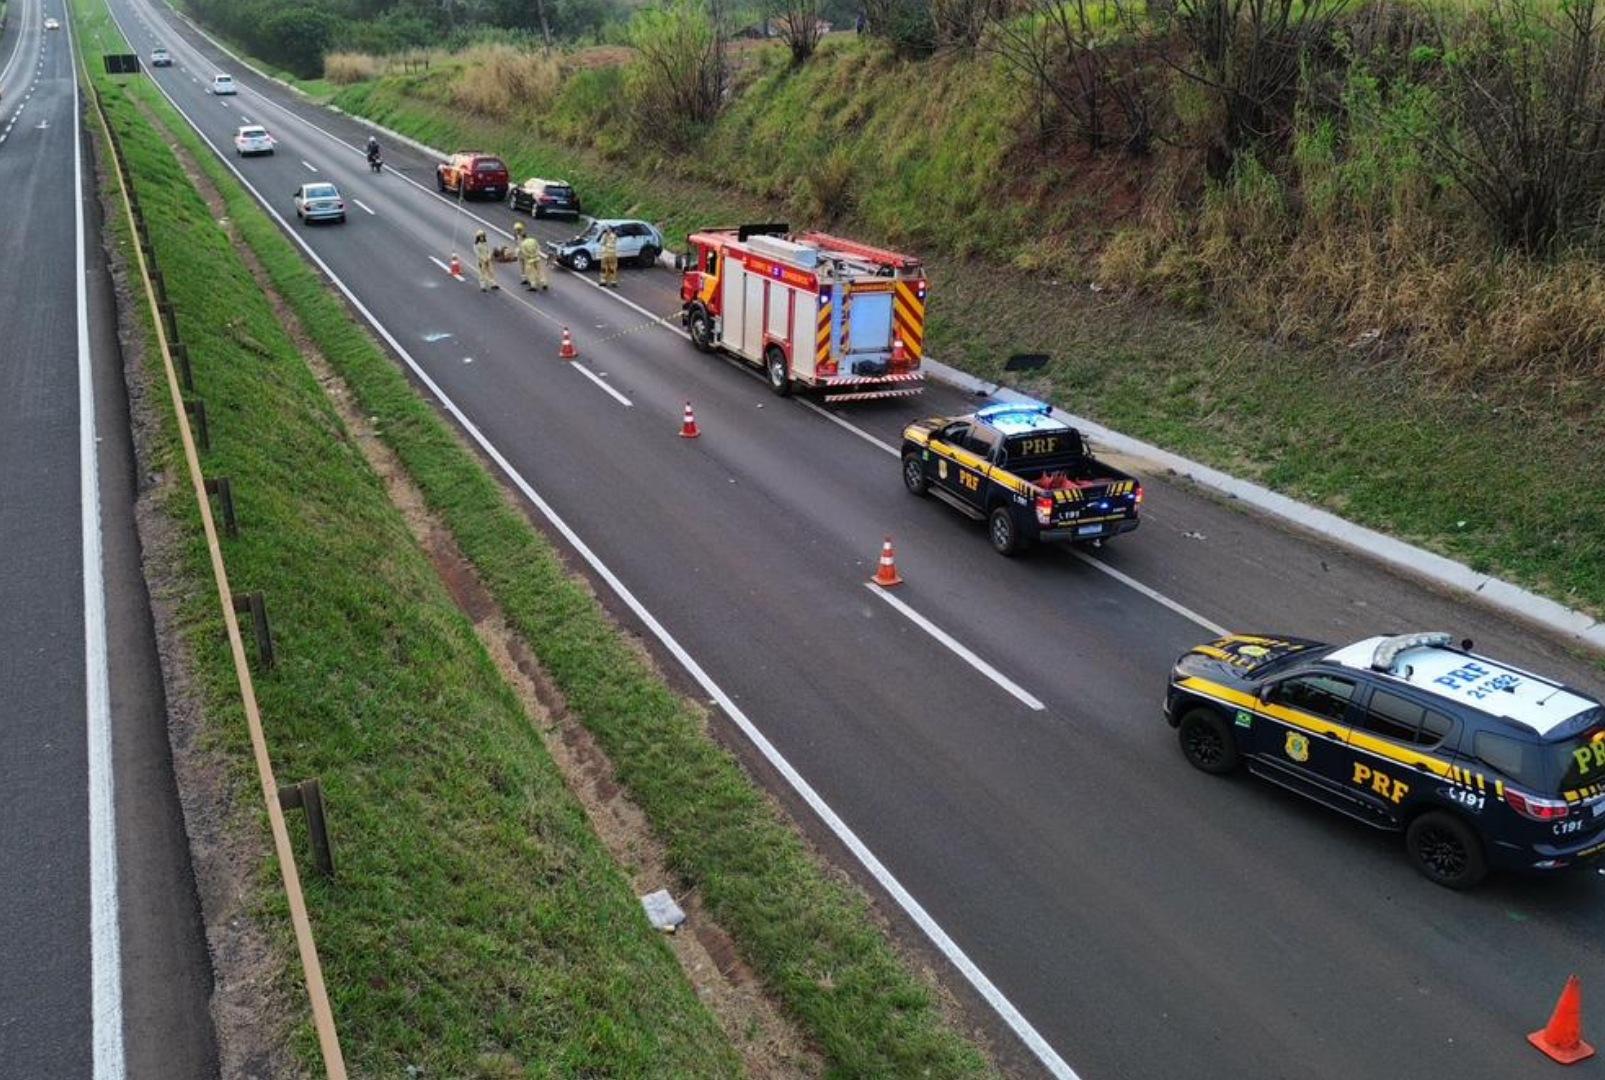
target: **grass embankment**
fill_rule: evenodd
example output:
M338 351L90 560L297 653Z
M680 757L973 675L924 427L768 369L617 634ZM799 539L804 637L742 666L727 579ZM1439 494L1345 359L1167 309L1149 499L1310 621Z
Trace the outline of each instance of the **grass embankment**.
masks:
M259 209L190 134L173 126L223 193L231 219L319 348L355 393L363 411L378 418L380 431L540 662L570 709L596 737L668 850L669 863L736 941L743 954L840 1076L976 1076L988 1071L980 1054L945 1025L931 988L909 972L884 937L861 895L824 870L732 759L708 734L700 709L672 693L609 619L583 582L571 576L550 544L507 499L503 491ZM675 1055L694 1019L662 1005L628 1021L604 1013L611 999L594 987L582 987L597 1009L592 1026L641 1039L657 1023L669 1026L663 1050L648 1069L597 1058L574 1070L594 1075L707 1075L724 1071L727 1051L714 1035L706 1058L686 1067ZM475 1004L488 1012L502 1001L492 990ZM394 632L370 626L380 639L405 646ZM342 536L347 525L336 515L326 527ZM438 752L448 731L422 741ZM444 896L441 910L454 911L459 897ZM392 1021L411 1023L399 1002ZM327 417L326 406L306 404L313 415ZM340 969L331 965L330 984L338 988ZM652 993L645 977L636 992Z
M766 58L745 75L725 117L695 152L665 157L622 140L623 79L617 68L575 67L550 100L501 116L470 114L467 74L447 63L421 75L393 76L346 87L333 103L443 148L472 144L496 149L522 174L562 175L576 183L594 214L635 213L665 223L672 236L706 223L782 215L812 225L826 209L842 213L836 228L922 251L933 267L930 343L935 355L984 377L1002 378L1001 362L1011 351L1051 351L1057 362L1026 388L1097 420L1597 613L1605 612L1605 456L1596 452L1605 424L1598 381L1535 359L1515 368L1490 329L1473 367L1385 348L1387 336L1354 334L1361 347L1322 340L1312 319L1292 320L1302 337L1278 333L1274 306L1230 321L1197 308L1206 251L1272 305L1277 284L1314 296L1308 278L1325 275L1327 294L1340 304L1366 263L1359 249L1321 246L1343 230L1339 214L1325 239L1282 252L1270 238L1287 235L1290 206L1264 174L1210 199L1190 240L1170 218L1121 217L1139 203L1141 181L1118 162L1048 161L1010 141L1005 83L983 60L894 61L872 42L837 41L800 72ZM1442 268L1437 286L1394 298L1392 311L1446 322L1460 296L1467 326L1500 302L1539 305L1575 294L1560 270L1473 260ZM1325 169L1338 201L1350 199L1369 165L1350 154L1346 170L1307 154L1309 176ZM1125 281L1152 276L1174 303L1087 288L1118 267ZM1366 150L1377 169L1403 156L1398 140L1377 135ZM1538 342L1551 322L1536 318L1526 328Z
M353 1076L616 1075L737 1075L736 1058L592 831L534 730L349 436L250 274L158 133L134 105L163 111L148 87L93 76L118 131L210 418L213 449L202 456L208 472L232 477L242 532L223 546L234 586L266 592L280 663L255 681L279 777L321 777L330 810L339 877L330 883L304 876L326 978ZM162 508L184 532L182 626L207 719L205 737L230 755L244 806L254 785L239 701L190 488L175 479L162 496ZM296 969L278 878L269 864L258 876L258 907L293 983ZM83 38L89 54L121 46L99 5L81 0ZM185 469L169 414L152 470L177 479ZM317 1049L303 1021L295 1042L304 1065L316 1069ZM147 348L148 375L160 385L160 360ZM260 828L259 809L239 826Z

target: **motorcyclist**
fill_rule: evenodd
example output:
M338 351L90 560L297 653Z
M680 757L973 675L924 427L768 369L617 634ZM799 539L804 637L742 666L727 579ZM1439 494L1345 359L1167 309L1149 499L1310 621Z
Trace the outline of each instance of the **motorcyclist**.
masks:
M380 159L380 147L376 137L370 134L367 142L366 153L367 160L371 166Z

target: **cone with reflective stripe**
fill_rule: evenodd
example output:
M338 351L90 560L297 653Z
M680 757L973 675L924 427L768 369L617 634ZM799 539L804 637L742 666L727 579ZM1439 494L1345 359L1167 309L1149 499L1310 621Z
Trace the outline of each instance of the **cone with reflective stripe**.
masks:
M572 339L569 329L565 326L562 331L561 345L559 355L561 359L569 360L576 359L579 355Z
M452 253L449 262L449 274L455 278L461 279L462 273L460 259L456 253Z
M679 436L683 438L696 438L700 436L700 431L697 425L692 408L691 403L687 401L684 408L683 421Z
M891 537L889 535L884 538L877 571L872 580L874 584L884 587L890 587L900 585L903 581L896 568Z
M1563 1064L1572 1064L1592 1056L1596 1050L1581 1038L1581 990L1579 977L1573 973L1567 981L1548 1023L1542 1030L1530 1034L1527 1039L1542 1052L1554 1060Z

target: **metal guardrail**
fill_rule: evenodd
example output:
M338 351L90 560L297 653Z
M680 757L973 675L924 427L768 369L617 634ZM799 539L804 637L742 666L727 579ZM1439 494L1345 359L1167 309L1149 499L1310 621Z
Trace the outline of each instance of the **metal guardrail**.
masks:
M79 67L119 177L122 204L135 241L134 258L148 303L190 478L198 506L244 708L254 758L290 911L316 1032L327 1075L333 1080L346 1080L346 1071L283 810L296 807L306 810L316 864L321 872L332 877L333 863L328 844L321 788L315 779L281 789L275 780L237 614L250 613L261 665L268 670L274 665L274 653L261 593L235 595L230 585L209 495L218 494L230 536L237 532L230 479L204 477L190 420L195 415L202 446L210 446L203 400L193 395L195 383L187 351L178 341L176 315L166 296L164 279L154 267L154 253L119 139L82 61Z

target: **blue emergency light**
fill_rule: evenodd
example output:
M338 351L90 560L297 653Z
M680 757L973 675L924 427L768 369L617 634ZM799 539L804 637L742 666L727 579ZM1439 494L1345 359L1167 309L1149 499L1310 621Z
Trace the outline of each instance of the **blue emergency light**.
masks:
M1028 399L1023 401L997 403L983 407L977 411L976 416L984 422L1011 415L1029 414L1046 416L1051 414L1052 406L1046 403Z

